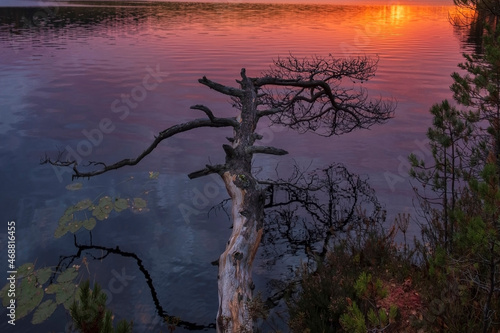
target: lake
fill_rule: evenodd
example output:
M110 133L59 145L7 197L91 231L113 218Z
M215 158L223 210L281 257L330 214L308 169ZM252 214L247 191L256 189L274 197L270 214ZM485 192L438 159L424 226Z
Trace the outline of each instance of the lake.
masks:
M276 165L285 168L295 162L311 169L338 162L368 179L388 213L389 223L398 212L414 212L406 159L411 151L429 160L429 152L425 142L425 132L431 121L428 111L433 104L450 97L451 74L462 59L461 53L473 47L464 43L461 33L448 22L454 10L447 1L368 2L306 4L288 3L191 3L103 1L97 2L53 2L5 1L0 9L0 146L1 217L6 224L0 232L0 248L7 249L7 221L16 221L16 265L36 261L36 266L79 265L83 276L101 284L107 293L109 304L117 317L133 318L137 332L168 330L160 322L147 280L148 274L156 290L158 301L167 313L204 326L214 322L217 305L217 268L211 264L223 251L230 232L230 223L223 213L207 212L227 197L221 181L214 176L189 181L187 174L223 160L222 145L231 134L227 129L202 129L185 133L163 142L156 151L139 164L89 179L71 181L71 170L38 164L45 155L56 157L59 151L78 160L111 162L136 156L145 149L157 133L170 126L200 116L199 112L188 109L195 104L205 104L222 117L235 114L228 99L199 84L197 80L203 76L231 86L244 66L249 76L257 76L279 57L333 54L337 57L366 55L379 58L377 75L365 85L371 95L392 97L399 101L395 117L386 124L336 137L325 138L312 134L300 134L278 127L262 127L263 143L288 150L289 155L282 157L259 157L254 164L259 178L273 177ZM110 214L97 223L91 235L84 230L54 238L58 222L68 208L88 198L96 204L104 197L128 199L130 208ZM60 306L51 319L37 326L36 331L66 332L69 317ZM261 264L262 258L255 265L256 287L266 293L266 282L284 272L269 270ZM15 330L2 319L0 330L4 332L31 332L35 329L29 316L16 322ZM77 244L95 245L133 253L136 257L107 253L105 249L78 253ZM410 233L418 233L417 225L412 225ZM6 309L2 308L2 318L6 318Z

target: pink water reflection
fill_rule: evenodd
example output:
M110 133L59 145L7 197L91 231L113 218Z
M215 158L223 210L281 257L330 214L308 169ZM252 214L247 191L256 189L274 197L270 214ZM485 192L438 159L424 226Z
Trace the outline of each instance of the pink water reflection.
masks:
M292 157L318 166L334 162L343 162L353 170L368 175L383 200L390 201L395 211L411 206L411 192L400 162L416 147L415 140L423 140L430 121L428 111L431 105L451 96L448 87L451 83L450 74L461 60L460 44L448 20L451 7L436 2L432 7L394 2L363 6L346 5L228 4L154 3L142 6L86 8L60 7L57 16L66 17L66 26L10 35L0 40L3 49L10 50L1 54L2 74L5 82L11 82L4 92L5 105L13 110L9 127L20 129L22 135L54 140L64 147L68 145L73 147L86 138L81 131L96 129L102 118L110 118L116 130L106 136L89 158L111 160L124 158L142 151L156 133L176 123L201 116L188 108L193 104L204 103L222 116L235 113L226 98L198 84L197 80L204 75L225 84L234 84L242 67L246 67L249 75L257 76L270 65L272 59L292 53L297 56L333 54L340 57L361 55L378 56L380 60L377 75L365 85L374 97L381 95L396 98L398 102L396 117L385 125L339 137L325 139L310 134L304 135L274 133L269 143L290 151L290 156L278 160L289 164ZM215 162L222 157L221 145L228 132L206 131L185 134L163 145L158 154L175 152L172 158L188 160L169 172L187 172L205 164L209 158ZM156 66L169 75L123 117L113 111L113 102L131 93L147 73L146 68ZM405 180L391 186L386 178L387 173L401 176ZM272 169L277 160L259 159L255 164ZM158 167L158 160L151 158L150 163Z

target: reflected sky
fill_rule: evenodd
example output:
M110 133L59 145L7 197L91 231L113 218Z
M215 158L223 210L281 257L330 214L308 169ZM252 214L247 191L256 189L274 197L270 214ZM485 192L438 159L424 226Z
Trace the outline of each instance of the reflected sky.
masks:
M396 4L409 5L453 5L453 0L309 0L276 0L272 1L266 0L193 0L195 1L187 0L178 0L174 1L162 0L138 0L138 2L144 1L153 2L194 2L231 4L238 3L256 3L267 4L271 3L290 4L329 4L340 5L338 4L347 5L392 5ZM88 0L90 1L69 0L68 3L82 3L89 2L93 3L106 2L106 0ZM115 3L126 2L122 0L110 0ZM32 0L23 0L27 2Z
M0 194L2 220L18 220L21 230L19 260L29 261L38 258L42 264L54 264L58 254L74 251L71 237L54 241L52 235L58 220L65 208L86 197L95 198L102 194L136 196L148 190L149 213L112 218L96 232L95 242L138 251L163 294L159 296L169 311L205 322L212 320L216 306L215 270L210 264L222 250L230 230L223 216L206 216L206 210L224 198L223 188L206 202L193 206L194 193L203 192L212 179L187 180L186 174L223 159L222 145L231 134L229 130L207 129L185 133L162 144L156 152L139 165L85 181L83 192L68 192L65 186L71 183L71 173L37 165L41 155L73 150L87 160L111 162L140 153L158 132L174 124L202 116L188 107L202 102L220 116L235 115L228 99L198 84L197 80L204 75L225 84L234 85L241 68L246 66L249 76L257 76L269 67L273 59L292 53L297 56L333 54L338 57L361 55L380 57L377 75L364 85L374 97L389 96L399 100L395 118L384 125L338 137L321 138L312 134L300 135L288 130L263 126L258 130L264 134L263 143L288 150L291 155L283 157L261 157L255 160L255 169L261 179L273 176L277 163L282 167L297 161L305 166L321 167L334 162L344 163L350 170L368 176L380 199L393 214L412 209L411 192L404 162L411 151L420 151L430 119L428 112L431 105L451 96L448 87L463 49L448 20L450 7L435 1L433 6L421 6L415 1L391 1L367 6L258 4L237 4L229 1L215 4L163 3L158 2L129 5L99 2L100 7L59 5L24 9L0 8L0 181L5 189ZM136 281L133 290L123 294L117 310L130 314L129 301L136 307L139 322L148 323L152 307L141 283ZM119 270L126 262L111 258L107 263L95 266L95 274L105 284L111 276L110 267ZM197 213L192 215L187 224L180 208L182 204L194 207ZM204 299L197 296L211 286L214 291ZM161 172L157 180L148 179L148 171ZM104 120L110 130L100 136ZM144 82L158 84L147 90ZM121 184L132 176L138 181ZM190 277L196 278L193 284L184 283ZM5 238L0 238L0 246L5 246Z

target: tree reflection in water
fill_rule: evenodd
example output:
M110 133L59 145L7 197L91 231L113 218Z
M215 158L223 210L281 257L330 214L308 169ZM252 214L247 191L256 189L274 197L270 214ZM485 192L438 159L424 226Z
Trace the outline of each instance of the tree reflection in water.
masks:
M288 274L281 274L280 280L271 280L269 284L271 291L266 303L268 307L277 306L282 298L297 285L297 270L301 261L309 266L311 273L315 268L317 263L324 261L330 251L341 242L365 242L370 229L383 227L386 213L366 179L352 173L342 164L336 163L324 168L311 171L301 170L298 166L294 166L292 174L287 178L280 178L276 181L263 181L268 187L268 199L266 203L266 220L263 241L263 257L267 268L286 266ZM359 248L361 244L351 244Z
M500 17L500 3L496 0L454 0L456 8L455 12L450 14L450 19L455 29L455 33L460 36L462 42L466 45L470 45L474 46L474 54L483 54L483 44L482 39L488 27L495 31Z
M200 324L183 320L176 316L170 315L166 312L160 303L157 292L154 286L152 278L149 272L144 265L143 260L135 253L121 250L119 246L113 248L92 244L92 233L90 230L89 234L90 236L89 245L81 244L78 243L76 235L74 235L74 244L77 249L77 253L72 255L65 256L61 256L55 271L63 271L68 268L74 263L75 259L81 258L84 253L89 256L94 260L100 261L112 254L134 259L139 269L144 276L146 282L150 290L152 299L156 308L158 315L167 323L175 322L177 326L182 327L188 330L203 330L215 328L215 323L205 324ZM92 250L98 250L100 254L97 256L93 254Z
M385 212L376 197L374 191L367 182L359 176L348 171L343 164L332 164L326 168L315 170L311 172L301 171L297 165L289 179L280 179L276 181L265 181L261 183L269 185L269 201L266 205L266 224L264 242L266 251L273 251L274 261L288 255L295 256L302 254L308 258L324 258L327 252L333 244L347 233L354 232L362 232L363 223L368 219L382 223L385 218Z
M336 163L313 171L303 170L297 165L293 166L290 176L286 178L279 177L275 180L261 180L260 183L267 188L265 227L262 248L263 265L270 271L279 271L280 281L272 280L268 282L269 295L263 304L269 309L277 306L290 287L296 284L294 266L289 266L282 271L284 263L307 261L313 269L315 262L322 261L333 247L340 242L348 239L363 241L363 235L375 225L381 229L385 220L385 211L377 199L374 191L365 179L348 171L344 165ZM56 271L62 271L74 264L75 260L85 255L94 260L102 260L112 254L133 259L142 273L149 288L153 302L159 316L168 322L172 322L176 316L168 313L161 304L152 278L143 261L136 253L121 250L119 246L113 247L94 245L92 239L92 232L89 232L88 245L79 243L74 234L74 245L77 250L75 254L60 257ZM203 330L215 328L215 323L201 324L179 319L178 326L188 330ZM227 199L217 208L224 208Z

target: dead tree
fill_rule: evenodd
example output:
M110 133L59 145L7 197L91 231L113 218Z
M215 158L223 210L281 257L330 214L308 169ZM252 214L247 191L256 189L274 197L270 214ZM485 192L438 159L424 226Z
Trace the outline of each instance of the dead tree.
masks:
M55 160L46 157L43 162L58 166L69 166L73 168L73 178L91 177L126 166L135 165L154 150L160 142L176 134L202 127L233 127L233 137L228 138L229 144L224 144L225 160L224 164L208 165L203 169L189 174L190 179L216 173L221 176L232 201L231 209L233 228L226 248L219 258L218 289L219 295L219 307L216 320L218 332L251 332L253 327L248 305L252 298L253 283L251 273L252 265L262 237L265 197L264 190L252 173L252 159L255 154L285 155L286 151L275 147L261 146L254 144L263 137L255 131L260 118L267 117L275 124L285 125L300 132L312 131L323 136L339 135L360 128L367 128L374 124L382 123L392 117L396 104L392 101L368 99L365 89L358 84L374 76L377 61L365 57L345 59L337 59L331 56L299 59L293 56L276 60L270 70L257 77L248 77L245 70L241 70L241 80L236 80L238 87L226 86L203 77L198 82L230 98L238 111L235 117L218 118L206 105L195 105L190 108L201 111L207 117L172 126L159 133L151 145L136 158L123 160L109 165L99 162L89 162L85 171L74 161L62 160L62 154Z

